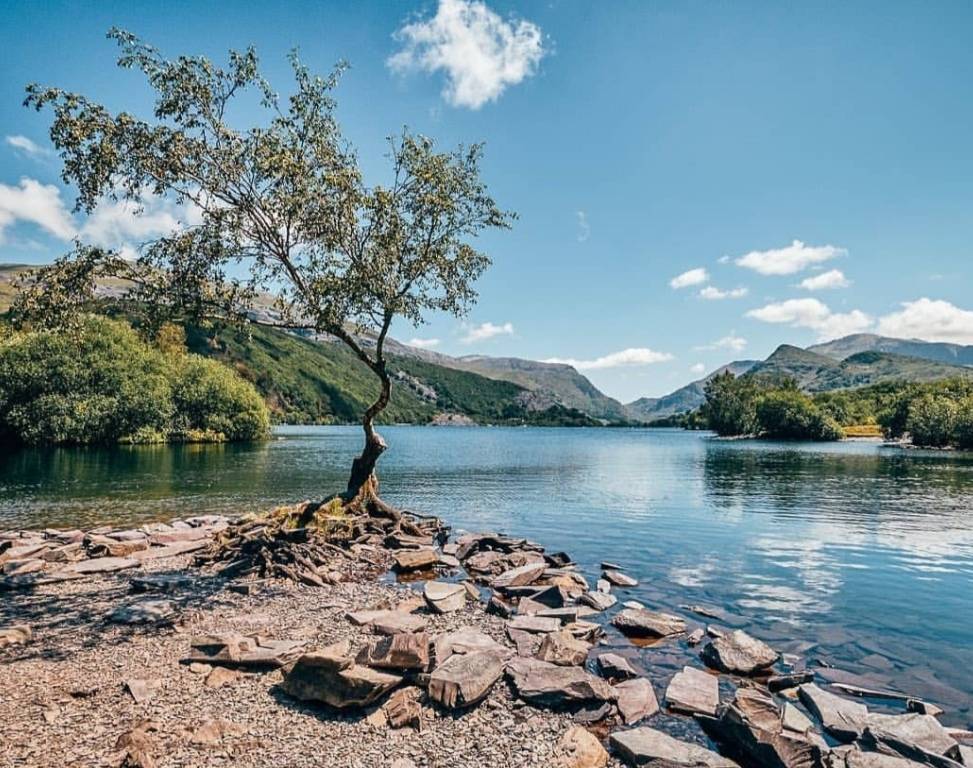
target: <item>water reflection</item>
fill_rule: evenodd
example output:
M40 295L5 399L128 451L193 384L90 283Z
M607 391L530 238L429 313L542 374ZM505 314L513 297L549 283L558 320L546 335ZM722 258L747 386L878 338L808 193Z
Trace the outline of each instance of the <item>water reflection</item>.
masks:
M719 441L697 434L657 430L441 429L401 427L386 430L392 448L383 461L382 478L386 496L395 503L446 517L459 528L507 530L570 551L593 578L601 558L625 561L642 583L627 595L648 605L680 611L680 604L701 604L720 609L727 623L746 627L779 646L875 679L876 686L895 684L950 706L954 722L964 725L973 692L973 591L973 456L889 451L872 444L845 443L825 446ZM244 511L320 496L340 485L361 441L357 428L282 429L280 439L256 445L141 447L95 450L28 451L0 457L0 527L90 524L109 520L132 521L207 511ZM667 646L644 651L665 657L673 668L686 661Z

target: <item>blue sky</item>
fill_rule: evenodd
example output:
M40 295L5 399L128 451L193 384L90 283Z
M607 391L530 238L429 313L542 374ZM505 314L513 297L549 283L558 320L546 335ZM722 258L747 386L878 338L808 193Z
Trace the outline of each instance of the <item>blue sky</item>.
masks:
M384 137L407 125L447 146L474 141L486 142L485 176L499 203L521 215L513 231L483 238L495 264L479 283L480 300L465 324L440 316L421 328L397 327L395 335L452 354L491 354L574 361L600 388L621 399L663 394L730 359L765 357L782 341L802 345L860 330L973 344L973 91L973 5L966 2L914 3L521 2L449 0L374 3L8 2L2 6L0 102L0 262L42 263L61 253L73 235L128 248L180 219L180 212L160 202L138 223L123 210L107 207L88 221L71 213L72 191L62 187L46 135L48 118L22 108L23 86L33 80L82 92L115 108L146 114L150 99L137 74L114 68L115 48L103 35L112 24L130 29L170 54L190 53L222 58L228 48L255 44L268 76L281 91L287 88L286 52L297 45L305 62L324 73L341 57L352 64L339 89L339 115L371 179L384 179Z

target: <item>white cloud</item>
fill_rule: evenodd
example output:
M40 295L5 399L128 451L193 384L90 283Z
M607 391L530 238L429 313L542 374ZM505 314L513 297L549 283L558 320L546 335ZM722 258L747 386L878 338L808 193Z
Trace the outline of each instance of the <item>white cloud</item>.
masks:
M512 18L505 20L484 3L473 0L440 0L435 17L404 25L394 36L403 43L403 49L388 59L387 65L397 73L417 70L433 73L441 70L447 75L443 96L453 106L477 109L487 102L496 100L508 86L515 85L532 75L545 53L540 27L528 21Z
M904 302L900 311L880 317L878 325L878 333L887 336L964 344L973 344L973 311L962 309L945 300L932 300L926 297L910 302Z
M440 344L440 339L436 338L422 339L424 338L412 338L406 343L410 346L422 349L434 348Z
M794 327L808 328L816 331L822 341L864 331L871 327L873 322L871 317L859 310L853 310L847 313L833 313L827 305L817 299L807 298L805 299L793 299L769 304L763 307L746 312L747 316L769 323L790 325Z
M669 361L673 359L672 354L654 351L648 348L629 348L590 360L582 360L571 358L549 358L542 362L569 365L579 370L595 370L622 367L640 366Z
M752 251L735 259L736 264L764 275L785 275L797 273L814 264L824 262L846 254L847 250L830 245L809 246L798 240L794 240L791 245L781 248L762 251Z
M699 291L699 297L708 300L716 300L742 298L748 294L748 289L745 287L739 287L734 289L722 290L713 286L707 286Z
M692 269L678 275L671 280L669 284L674 289L679 289L705 283L709 278L709 274L705 268L700 267Z
M580 210L576 212L578 224L578 233L577 238L578 242L584 242L588 240L590 236L590 228L585 211Z
M725 349L737 352L741 351L746 348L748 341L744 338L731 333L707 345L700 346L695 348L698 351L708 351Z
M485 322L477 326L464 326L466 334L462 339L462 343L469 344L486 340L503 335L513 335L514 331L512 323L508 322L501 325L497 325L491 322Z
M807 278L800 282L799 287L812 291L819 290L843 288L849 287L851 284L842 271L838 269L833 269L826 272Z
M3 241L4 231L18 221L23 221L35 224L61 240L68 240L75 236L76 230L75 225L61 198L59 188L53 185L47 185L26 177L21 179L18 186L0 185L0 241Z
M695 374L700 374L705 373L706 367L703 363L699 362L690 366L690 371Z
M144 199L140 207L138 203L128 200L103 200L86 220L79 233L81 239L91 244L107 248L118 249L125 258L133 257L139 244L155 238L173 233L199 221L199 211L193 206L184 206L162 198L150 196Z
M9 146L31 157L38 158L48 157L52 154L51 150L37 144L32 140L27 137L20 135L7 135L4 142Z

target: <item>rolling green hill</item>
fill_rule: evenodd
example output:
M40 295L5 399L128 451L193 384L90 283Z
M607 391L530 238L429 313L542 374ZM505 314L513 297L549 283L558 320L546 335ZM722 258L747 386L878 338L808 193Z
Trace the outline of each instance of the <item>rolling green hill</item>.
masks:
M379 391L375 376L342 344L309 340L270 328L255 326L247 333L227 329L217 334L198 328L187 328L187 345L191 351L223 361L253 383L265 397L278 421L290 423L356 423ZM430 423L440 413L459 414L475 422L487 424L592 425L597 423L584 413L553 403L537 408L529 391L519 385L444 367L413 358L393 357L389 364L395 378L391 403L381 418L384 423Z
M841 361L860 352L885 352L931 360L948 364L973 366L973 345L964 345L942 342L931 342L914 339L901 339L881 336L873 334L853 334L833 341L811 346L809 350Z

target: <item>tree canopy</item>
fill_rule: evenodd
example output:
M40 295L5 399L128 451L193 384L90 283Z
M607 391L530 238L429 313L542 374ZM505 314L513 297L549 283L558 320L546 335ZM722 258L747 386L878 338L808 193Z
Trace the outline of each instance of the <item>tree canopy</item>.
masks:
M395 317L418 325L430 310L462 315L476 298L473 284L491 260L471 243L484 229L509 227L514 215L499 209L480 178L481 145L438 153L431 139L405 132L389 140L390 172L386 183L368 185L337 120L334 93L345 65L341 64L325 77L316 76L292 53L293 87L286 99L278 95L260 72L255 50L231 51L224 66L194 55L167 60L157 50L126 31L113 29L108 34L120 47L119 67L140 71L156 95L151 119L111 110L77 93L34 84L27 87L26 105L54 112L50 136L63 161L63 180L78 189L76 208L90 212L106 199L142 202L150 194L183 203L192 214L180 230L143 244L133 261L118 252L78 244L72 253L30 279L15 309L20 320L43 317L45 322L64 324L97 299L98 280L121 277L131 287L125 299L154 322L176 315L252 322L269 314L274 324L328 333L344 342L378 377L382 389L364 417L369 474L385 445L371 427L375 416L387 405L391 383L385 367L384 341ZM232 124L242 105L261 109L263 119L244 129Z

